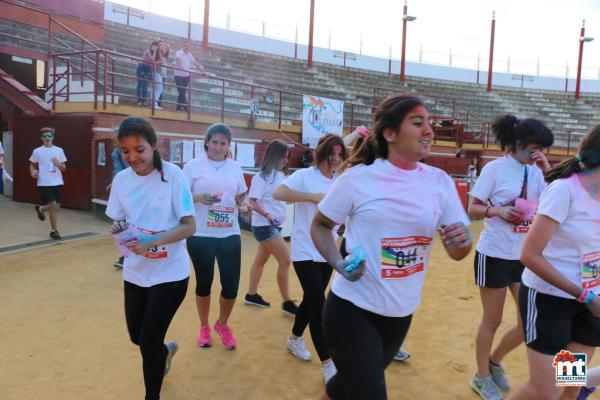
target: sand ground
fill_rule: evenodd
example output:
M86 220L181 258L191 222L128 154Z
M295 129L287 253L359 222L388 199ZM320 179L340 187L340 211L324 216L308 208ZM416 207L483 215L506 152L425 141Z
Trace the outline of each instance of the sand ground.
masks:
M140 355L137 348L129 342L124 319L121 272L111 267L117 253L108 234L25 250L0 253L0 339L0 398L8 400L59 399L142 399L144 395ZM298 400L318 398L323 388L319 362L299 362L285 351L285 341L291 329L292 319L281 314L273 259L267 264L259 292L273 304L268 310L245 306L242 299L247 289L248 272L258 245L250 233L242 232L242 274L238 301L230 322L239 341L236 351L226 351L216 338L213 348L203 349L196 346L195 339L199 325L194 302L193 283L166 336L179 342L180 350L174 360L173 367L163 386L162 398L169 400L200 399L283 399ZM478 292L473 282L472 254L460 262L451 261L445 254L438 240L433 249L421 307L417 310L405 347L413 354L408 362L391 364L386 373L389 399L477 399L467 385L475 369L474 338L481 312ZM505 367L512 383L517 384L527 377L527 365L524 346L520 346L505 359ZM16 236L14 226L24 225L28 231L36 221L28 208L11 202L12 225L1 223L0 236L11 230L10 244ZM515 306L509 298L500 334L515 322ZM70 218L81 221L78 230L86 232L91 230L87 214L70 213ZM296 276L291 269L291 293L298 300L302 294ZM216 308L219 290L218 275L214 274L213 303ZM307 344L316 359L316 355L307 330ZM109 225L99 222L92 222L97 231ZM472 230L477 234L482 225L475 223ZM6 214L5 199L0 205ZM211 321L217 315L213 307ZM44 236L47 229L38 227Z

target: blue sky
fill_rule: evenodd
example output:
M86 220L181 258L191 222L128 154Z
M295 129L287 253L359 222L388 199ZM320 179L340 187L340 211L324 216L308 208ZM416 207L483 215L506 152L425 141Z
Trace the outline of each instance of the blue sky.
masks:
M575 76L578 54L578 41L582 20L586 18L586 35L597 39L584 45L583 76L589 78L600 78L600 0L450 0L408 0L408 13L418 18L408 24L407 45L407 58L417 62L422 56L423 62L476 68L479 56L482 68L487 68L492 11L496 12L495 71L535 74L539 57L541 75L564 76L568 62L571 76ZM400 58L403 0L315 0L315 44L358 53L362 50L364 54L387 57L391 46L393 58ZM300 42L306 43L308 39L309 0L211 0L210 25L225 27L228 14L231 28L261 35L265 21L267 35L294 41L297 24ZM115 2L158 13L187 19L189 0L116 0ZM204 0L192 0L192 21L203 21Z

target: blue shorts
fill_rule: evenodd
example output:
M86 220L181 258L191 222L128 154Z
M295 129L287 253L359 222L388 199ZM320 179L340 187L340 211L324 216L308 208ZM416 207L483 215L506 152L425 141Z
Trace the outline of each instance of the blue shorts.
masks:
M252 226L251 228L254 235L256 239L259 243L265 242L281 236L280 232L282 228L274 226L268 225L266 226Z

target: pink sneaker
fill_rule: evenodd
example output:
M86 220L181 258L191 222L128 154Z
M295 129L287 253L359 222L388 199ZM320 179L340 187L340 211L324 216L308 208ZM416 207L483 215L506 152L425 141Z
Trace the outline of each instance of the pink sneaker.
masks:
M212 344L211 334L211 330L210 326L202 326L200 329L198 338L197 339L198 345L201 347L210 347Z
M231 350L235 349L236 345L236 341L234 337L233 338L233 333L232 329L228 326L222 326L216 321L214 325L214 330L220 335L222 343L227 349Z

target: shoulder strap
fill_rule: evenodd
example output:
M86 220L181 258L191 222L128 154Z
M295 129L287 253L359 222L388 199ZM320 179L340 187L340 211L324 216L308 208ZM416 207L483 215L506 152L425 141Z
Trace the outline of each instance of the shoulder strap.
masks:
M523 183L521 189L521 191L518 197L520 198L527 199L527 188L528 182L527 184L528 178L528 167L529 166L525 165Z

